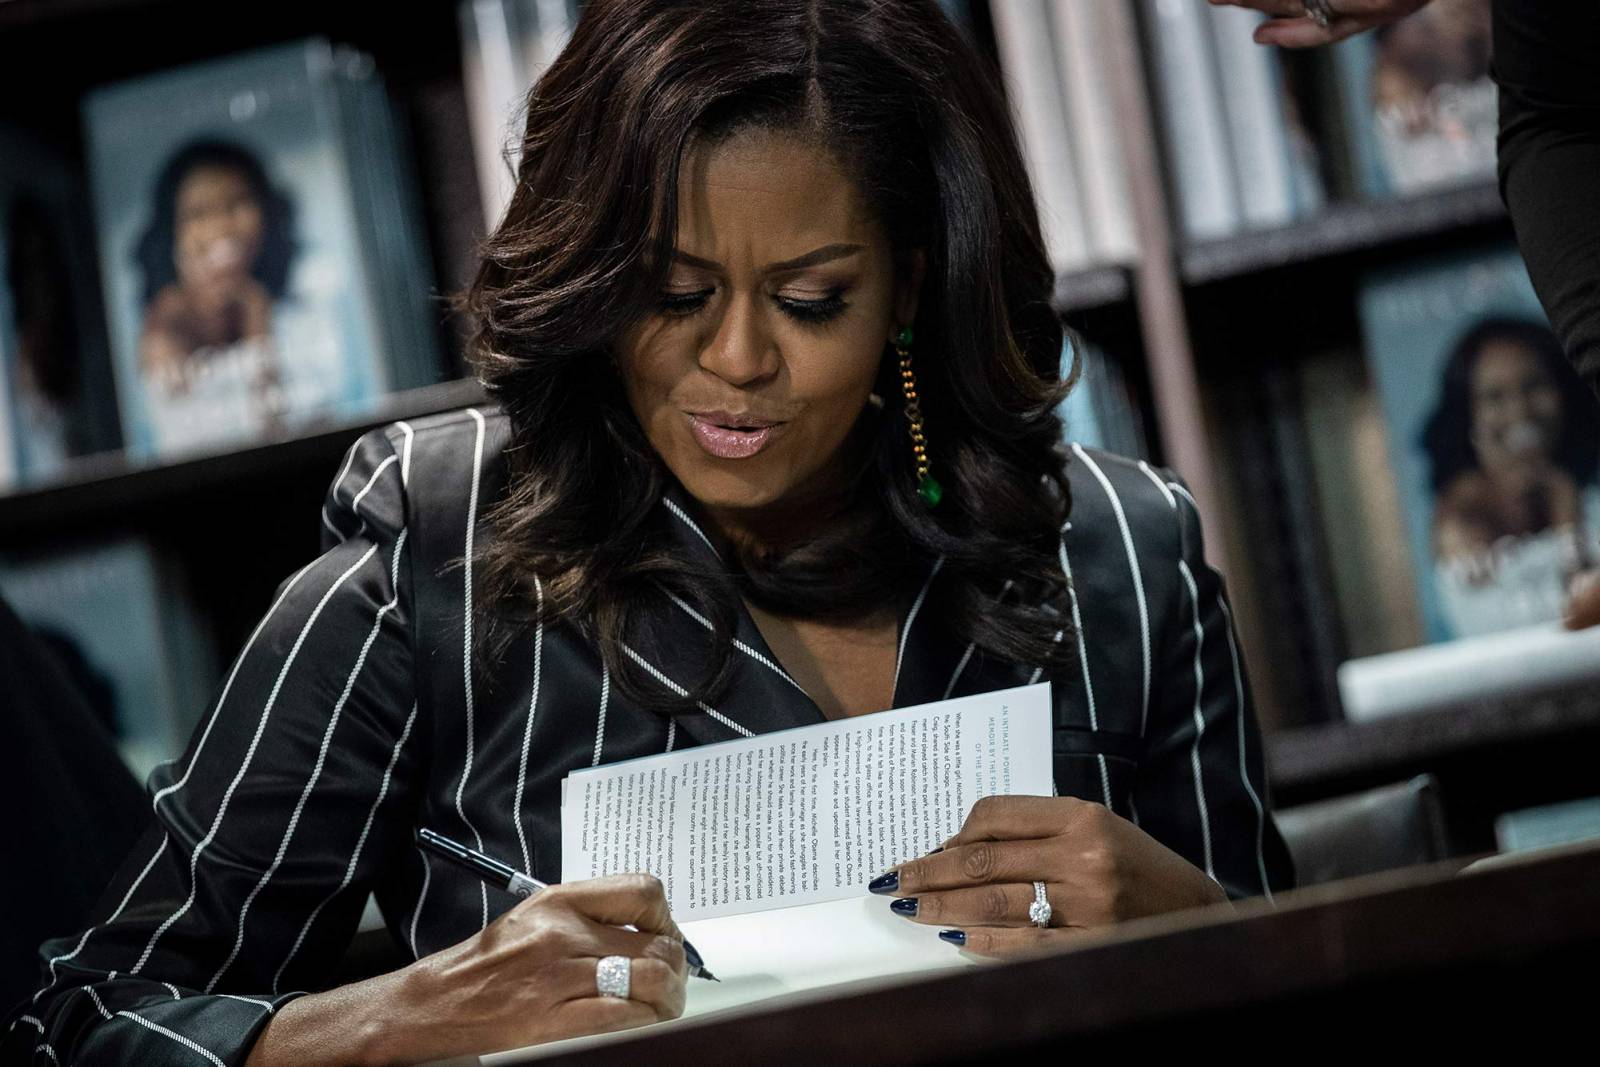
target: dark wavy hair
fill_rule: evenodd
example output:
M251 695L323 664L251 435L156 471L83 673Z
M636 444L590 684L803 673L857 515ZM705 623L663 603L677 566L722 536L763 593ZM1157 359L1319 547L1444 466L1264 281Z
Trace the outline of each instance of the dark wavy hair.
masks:
M595 639L620 690L642 705L670 715L714 698L728 682L739 595L785 616L826 617L858 612L904 591L930 560L943 555L942 594L930 605L980 651L1061 674L1075 665L1058 558L1058 533L1070 509L1057 406L1078 374L1060 380L1063 328L1050 302L1054 279L1016 137L996 76L931 0L591 0L570 42L528 95L516 186L503 222L486 241L474 281L455 303L475 324L468 355L512 423L507 495L485 515L494 531L478 567L491 630L507 619L529 622L541 596L545 619L569 618ZM942 506L930 511L918 496L892 347L885 345L877 392L890 400L881 416L863 418L864 446L855 491L823 534L803 545L738 560L728 573L697 566L677 550L659 497L672 476L648 442L625 397L614 345L622 331L657 309L674 248L680 163L688 151L754 127L812 138L840 161L889 235L897 273L918 248L928 263L915 324L915 360L934 473L946 488ZM621 652L649 605L672 610L667 596L679 596L713 623L706 669L675 697ZM1001 599L997 575L1014 577L1016 592Z
M175 259L177 194L182 181L196 168L208 166L232 169L244 177L261 207L263 218L263 243L250 272L274 300L284 296L296 247L293 237L293 202L272 185L259 158L250 150L234 142L209 138L192 140L180 146L162 167L154 187L150 223L137 239L132 258L142 274L142 302L146 307L163 288L177 280Z
M1592 481L1600 464L1600 418L1594 398L1569 365L1557 338L1546 326L1529 320L1496 316L1477 321L1457 339L1444 366L1438 402L1428 418L1418 441L1429 459L1431 488L1438 494L1461 473L1479 468L1480 461L1470 440L1473 413L1472 378L1478 361L1489 343L1512 342L1533 354L1546 375L1556 384L1562 403L1562 430L1553 459L1581 484Z

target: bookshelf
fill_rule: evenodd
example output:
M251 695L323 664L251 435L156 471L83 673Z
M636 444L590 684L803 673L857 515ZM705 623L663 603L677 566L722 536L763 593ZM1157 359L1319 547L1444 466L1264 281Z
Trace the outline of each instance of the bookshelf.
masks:
M1315 517L1295 486L1304 466L1292 426L1281 421L1282 367L1329 348L1357 350L1361 341L1353 278L1360 269L1428 250L1508 236L1509 223L1492 182L1388 201L1337 204L1311 219L1198 242L1181 238L1163 182L1164 167L1132 11L1118 5L1119 45L1113 70L1141 255L1136 263L1090 267L1058 276L1052 300L1066 323L1120 356L1140 401L1155 460L1183 472L1203 505L1211 560L1227 577L1263 724L1273 736L1273 769L1292 800L1423 764L1450 745L1493 746L1504 738L1488 729L1468 736L1397 725L1357 730L1340 724L1332 673L1345 651L1333 620L1327 561L1298 531ZM398 15L388 7L295 0L228 10L226 19L201 0L8 0L0 5L0 118L19 123L81 163L85 156L77 105L88 88L191 61L313 34L356 45L376 58L415 150L437 292L458 291L470 281L483 228L454 0L427 0ZM157 467L101 456L82 461L61 481L0 497L0 549L20 552L93 530L132 529L160 539L184 557L224 655L239 647L277 583L317 551L320 499L349 440L374 425L482 401L482 387L463 377L464 324L441 314L438 323L445 353L438 384L392 396L364 416L306 427L292 437ZM1558 710L1506 717L1481 708L1467 716L1512 723L1591 722L1594 707L1562 704ZM978 0L971 20L981 50L996 55L988 6Z
M484 402L488 395L476 379L458 379L385 396L373 409L357 417L323 420L299 428L293 436L253 443L249 447L165 463L136 464L114 453L81 458L61 481L0 496L0 550L77 528L121 521L179 505L194 495L213 494L241 484L287 474L329 478L351 441L365 431L388 423Z
M1267 738L1267 763L1275 804L1281 807L1342 795L1404 779L1426 770L1438 778L1452 848L1458 855L1495 849L1493 822L1499 813L1590 795L1594 787L1592 752L1600 751L1600 700L1591 688L1563 688L1512 699L1484 699L1440 709L1357 724L1328 724L1279 730Z
M1497 230L1509 222L1497 187L1492 184L1473 184L1394 200L1331 205L1316 217L1299 223L1189 244L1179 254L1179 273L1186 286L1200 286L1278 271L1296 271L1338 260L1398 253L1419 242L1455 239L1468 232Z

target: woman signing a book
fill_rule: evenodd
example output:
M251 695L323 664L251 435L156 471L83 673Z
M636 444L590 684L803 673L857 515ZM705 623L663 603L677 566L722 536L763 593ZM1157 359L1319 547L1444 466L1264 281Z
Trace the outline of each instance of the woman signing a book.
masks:
M1260 738L1220 576L1205 561L1194 502L1174 471L1060 441L1062 336L1037 211L996 76L932 2L592 0L569 45L531 91L515 194L462 303L477 323L472 351L495 404L387 426L357 440L329 486L323 554L285 580L182 757L151 775L155 822L105 892L90 928L41 946L41 985L5 1038L7 1061L316 1064L424 1062L673 1018L685 1003L685 952L660 882L643 873L561 884L522 901L416 846L423 826L545 881L559 880L561 779L578 768L1045 680L1052 684L1054 796L987 797L957 834L871 880L887 921L920 924L957 951L998 958L1065 944L1086 928L1285 889L1292 869L1270 814ZM370 892L413 963L342 987L331 977ZM600 961L623 958L626 996Z

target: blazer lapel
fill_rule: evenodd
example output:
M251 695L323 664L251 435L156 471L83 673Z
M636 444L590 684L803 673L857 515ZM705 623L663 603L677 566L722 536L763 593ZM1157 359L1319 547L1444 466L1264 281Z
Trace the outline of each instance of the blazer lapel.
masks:
M817 705L784 670L741 601L737 611L733 672L730 684L717 701L696 714L679 715L677 727L702 745L826 721ZM688 605L671 604L666 615L647 620L647 627L664 663L658 667L671 678L674 664L680 677L703 671L711 646L710 626L694 615ZM694 515L690 500L681 486L671 481L660 502L677 544L691 559L722 571L728 568Z
M906 707L1018 685L1027 675L1015 664L991 657L956 635L949 626L942 603L942 559L926 567L919 592L901 614L893 708Z
M900 608L893 707L905 707L1017 685L1029 674L1016 665L988 657L956 636L947 625L941 605L941 560L925 566L916 595ZM678 716L678 728L699 743L706 744L827 721L816 704L785 671L741 601L737 612L735 662L731 685L715 703L700 712ZM703 670L710 650L710 627L690 613L686 605L670 605L663 614L646 621L652 650L640 654L656 657L650 664L674 682ZM695 509L683 488L672 480L660 502L679 548L691 559L724 571L727 566L694 515Z

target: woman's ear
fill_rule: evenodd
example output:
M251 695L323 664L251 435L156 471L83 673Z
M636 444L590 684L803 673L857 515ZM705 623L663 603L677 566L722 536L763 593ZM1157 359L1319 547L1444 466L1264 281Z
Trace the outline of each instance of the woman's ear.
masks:
M895 322L908 325L915 319L919 296L926 269L926 255L921 248L912 250L907 258L906 268L901 276L896 279L895 308Z

